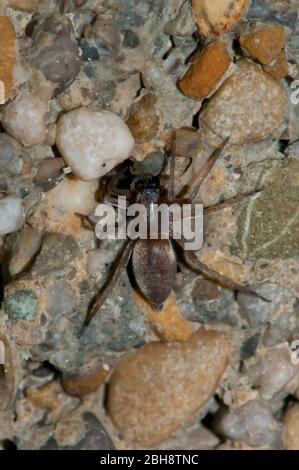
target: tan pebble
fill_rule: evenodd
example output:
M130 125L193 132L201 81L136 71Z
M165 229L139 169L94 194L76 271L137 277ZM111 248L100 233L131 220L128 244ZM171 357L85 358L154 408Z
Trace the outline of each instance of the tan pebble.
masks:
M132 105L129 118L127 124L132 134L135 139L136 143L143 143L148 141L152 139L157 134L159 127L159 119L156 114L155 106L156 102L156 98L153 94L148 94L143 96L140 100Z
M202 34L208 37L214 37L232 29L233 25L240 19L248 4L248 0L193 0L192 3L193 14L196 23Z
M263 64L270 65L277 57L285 46L285 31L282 26L276 25L278 26L270 26L248 34L241 37L240 42L241 46L249 53L252 58L257 60Z
M155 446L172 435L177 429L200 409L214 393L227 367L231 350L231 344L228 336L223 333L199 330L187 342L175 343L149 343L134 353L125 356L116 367L109 384L107 406L109 415L114 423L124 435L126 439L141 446L150 447Z
M288 108L288 98L283 85L264 72L257 66L247 61L243 60L239 64L239 71L230 76L213 96L209 101L206 107L198 119L208 126L216 134L223 137L230 136L230 143L241 145L247 142L255 142L261 141L274 134L280 127L286 115Z
M0 104L3 104L7 99L11 97L12 88L13 84L13 77L14 69L16 61L16 35L13 24L8 17L4 16L0 16L0 55L1 59L0 68L0 86L2 81L4 85L4 90L3 90L1 86L0 91ZM4 96L1 95L4 91Z
M277 79L281 79L285 77L289 74L289 66L287 61L286 56L285 50L282 50L272 65L264 65L263 67L264 71L268 73Z
M20 231L18 239L15 245L14 244L13 255L9 263L9 270L11 275L16 275L28 268L33 258L39 250L41 246L43 235L43 233L30 226L26 226Z
M193 332L191 324L184 318L180 312L174 295L172 293L167 300L162 310L158 312L152 309L152 308L139 294L135 293L135 298L137 302L141 307L145 313L149 322L155 330L159 337L166 341L185 341L189 339Z
M195 99L202 99L210 95L210 94L215 88L231 64L231 60L228 53L224 42L219 40L218 40L205 47L200 53L196 55L187 71L182 78L178 81L178 85L181 91L186 95Z
M299 450L299 404L296 404L286 412L284 418L284 429L283 438L284 446L289 450Z
M109 368L107 372L107 367L103 367L105 365L97 360L91 363L86 365L77 371L76 372L63 374L61 382L62 386L67 393L71 395L78 396L84 396L96 391L105 380L109 374Z

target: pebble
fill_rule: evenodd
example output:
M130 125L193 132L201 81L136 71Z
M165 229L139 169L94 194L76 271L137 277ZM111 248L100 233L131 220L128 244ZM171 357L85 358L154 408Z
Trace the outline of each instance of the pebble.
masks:
M46 212L48 218L54 222L56 219L59 223L60 219L68 215L73 215L77 213L85 215L89 215L95 208L95 204L96 192L98 188L97 182L89 182L83 181L71 175L69 175L63 179L60 183L47 193L40 210Z
M155 446L172 435L184 422L200 409L214 393L228 364L228 360L231 349L230 342L226 334L215 332L200 330L188 341L180 343L149 343L134 353L124 357L117 365L109 384L107 400L108 412L112 420L128 440L145 447Z
M75 445L58 445L54 438L50 438L48 442L42 447L42 450L92 450L96 451L103 450L115 450L115 448L112 440L108 433L100 421L93 414L89 412L85 412L82 417L85 428L85 432L83 437L81 432L81 440ZM67 422L66 431L74 428L74 424L68 423ZM54 436L57 438L59 436Z
M212 129L215 134L223 137L230 136L230 143L241 145L247 142L256 142L261 141L276 133L281 132L279 129L286 115L288 108L288 98L285 90L281 83L275 80L269 75L265 73L257 66L245 60L242 60L238 62L239 70L227 79L218 91L214 94L201 114L199 118L199 122L203 121L204 125Z
M291 408L287 410L285 414L283 419L284 425L283 442L286 449L291 450L299 450L299 404L295 403Z
M4 97L0 96L0 101L2 105L4 101L7 101L11 97L13 84L14 72L14 68L16 64L16 35L14 27L10 19L6 16L0 16L0 54L1 58L0 79L4 85Z
M108 111L97 111L82 107L61 115L58 123L56 141L58 147L64 159L78 177L86 181L95 180L106 174L117 165L129 157L133 151L134 147L134 140L126 124L116 115Z
M28 12L34 12L37 10L38 6L38 0L9 0L8 3L8 5L12 8L23 11Z
M30 57L30 63L44 74L47 79L55 83L64 83L75 78L79 74L81 67L80 51L77 42L71 37L72 33L72 25L70 19L66 16L55 15L51 16L46 16L43 20L39 20L38 25L34 28L33 41L33 45Z
M286 314L292 312L294 303L294 298L290 292L285 288L275 284L266 283L259 285L253 285L252 288L260 294L272 302L266 302L261 299L251 297L242 293L238 293L237 299L242 317L246 319L251 327L257 328L271 320L271 317L277 318L280 313Z
M121 36L113 20L113 17L109 15L105 15L101 14L103 15L98 15L95 21L92 26L92 32L99 42L100 46L107 50L112 56L118 55L121 44Z
M203 35L207 37L214 37L231 30L234 25L241 17L247 6L248 2L247 0L213 0L212 2L208 0L193 0L192 2L193 14L198 27Z
M174 294L170 295L161 311L157 312L136 292L135 297L137 302L141 307L154 330L160 338L166 341L186 341L191 337L193 330L190 322L186 321L180 312Z
M259 358L256 363L248 367L247 374L254 384L254 385L258 387L261 397L266 400L270 400L288 384L298 371L298 366L291 363L291 354L289 349L283 346L269 350L264 357Z
M94 392L102 385L108 376L110 370L109 365L105 364L97 359L96 359L89 363L84 365L83 367L76 371L63 374L61 382L63 388L68 394L82 397Z
M285 29L281 26L277 25L263 28L245 35L241 36L240 40L240 44L242 48L246 50L253 59L258 60L262 64L269 65L275 60L285 47Z
M20 232L16 242L13 248L13 255L10 260L9 265L9 271L12 276L14 276L24 271L30 264L33 258L37 253L41 246L43 236L42 232L39 231L34 228L29 226L25 226Z
M4 129L24 146L27 147L32 147L36 145L41 144L45 141L46 135L45 115L47 111L47 104L40 98L26 91L24 91L13 101L7 105L4 111L2 122Z
M82 71L69 87L63 92L58 95L58 103L60 104L64 111L69 111L76 108L83 106L88 106L94 99L96 95L93 84L86 74Z
M12 320L20 320L33 321L37 315L38 307L38 299L36 294L33 290L27 289L19 289L7 295L4 300L4 309L9 315Z
M233 411L228 411L223 414L219 420L217 427L220 432L227 438L234 440L242 441L246 442L249 446L260 447L273 442L275 436L274 434L278 427L278 423L274 418L267 404L258 400L252 400Z
M137 144L147 142L154 138L158 131L159 127L159 119L155 107L156 101L156 97L152 94L148 94L143 96L140 100L134 103L133 104L130 111L129 119L127 120L127 124Z
M206 46L201 52L196 54L192 59L191 64L182 78L178 81L178 85L181 91L187 96L200 100L209 96L215 89L229 68L231 63L230 57L227 51L225 43L221 40L217 40Z
M22 160L23 150L20 144L14 139L10 136L5 133L0 133L0 146L1 150L0 159L0 170L3 177L19 174L21 170L23 165Z
M22 201L20 199L8 196L1 200L0 201L0 235L2 235L18 231L22 226L24 222L24 213Z

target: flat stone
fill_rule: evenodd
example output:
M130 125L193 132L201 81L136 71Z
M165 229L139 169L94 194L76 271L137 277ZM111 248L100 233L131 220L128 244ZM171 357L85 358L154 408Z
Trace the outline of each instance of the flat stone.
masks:
M281 26L278 25L266 27L257 31L252 32L241 37L240 42L241 46L248 52L253 59L258 60L261 64L269 65L276 59L279 54L283 49L285 45L285 29Z
M210 331L200 330L192 336L190 340L182 343L150 343L146 345L137 352L124 357L117 366L109 383L107 405L108 412L112 420L128 440L146 447L155 446L172 435L186 420L194 415L214 393L228 364L231 347L229 339L226 334Z

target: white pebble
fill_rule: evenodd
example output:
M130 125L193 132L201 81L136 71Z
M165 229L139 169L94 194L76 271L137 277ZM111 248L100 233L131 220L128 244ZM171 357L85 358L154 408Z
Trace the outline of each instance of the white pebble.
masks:
M11 197L6 197L0 201L0 235L11 233L19 230L22 226L24 222L24 213L22 203L23 202L19 199Z
M43 143L46 137L45 114L47 110L46 104L37 96L32 95L27 92L24 92L19 96L5 108L2 122L4 129L26 147L31 147Z
M134 140L127 126L120 117L108 111L96 111L85 107L81 107L62 115L58 123L56 141L58 147L66 163L79 178L86 181L94 180L104 175L120 163L129 157L134 148Z

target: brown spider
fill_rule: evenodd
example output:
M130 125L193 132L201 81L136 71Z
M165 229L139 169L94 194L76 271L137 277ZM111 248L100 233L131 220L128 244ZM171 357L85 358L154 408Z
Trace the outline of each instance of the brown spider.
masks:
M250 289L214 271L199 260L193 251L185 251L184 246L184 239L176 240L170 234L169 239L145 239L127 240L115 271L102 290L95 298L78 335L80 337L88 326L119 280L123 270L126 269L131 258L134 277L141 292L155 310L160 310L172 291L177 270L177 259L173 244L174 241L184 250L186 262L194 271L198 272L222 285L268 302L264 297ZM192 179L182 197L176 199L174 187L176 140L174 132L172 146L168 187L162 187L161 182L161 173L157 176L135 178L128 196L134 197L134 202L142 204L146 207L148 214L151 204L164 203L191 204L196 196L201 185L217 161L229 139L225 139L209 158L201 170ZM204 214L209 214L225 208L255 194L260 191L254 191L242 194L217 205L204 208ZM128 195L128 190L119 190L114 179L114 183L108 182L109 196Z

